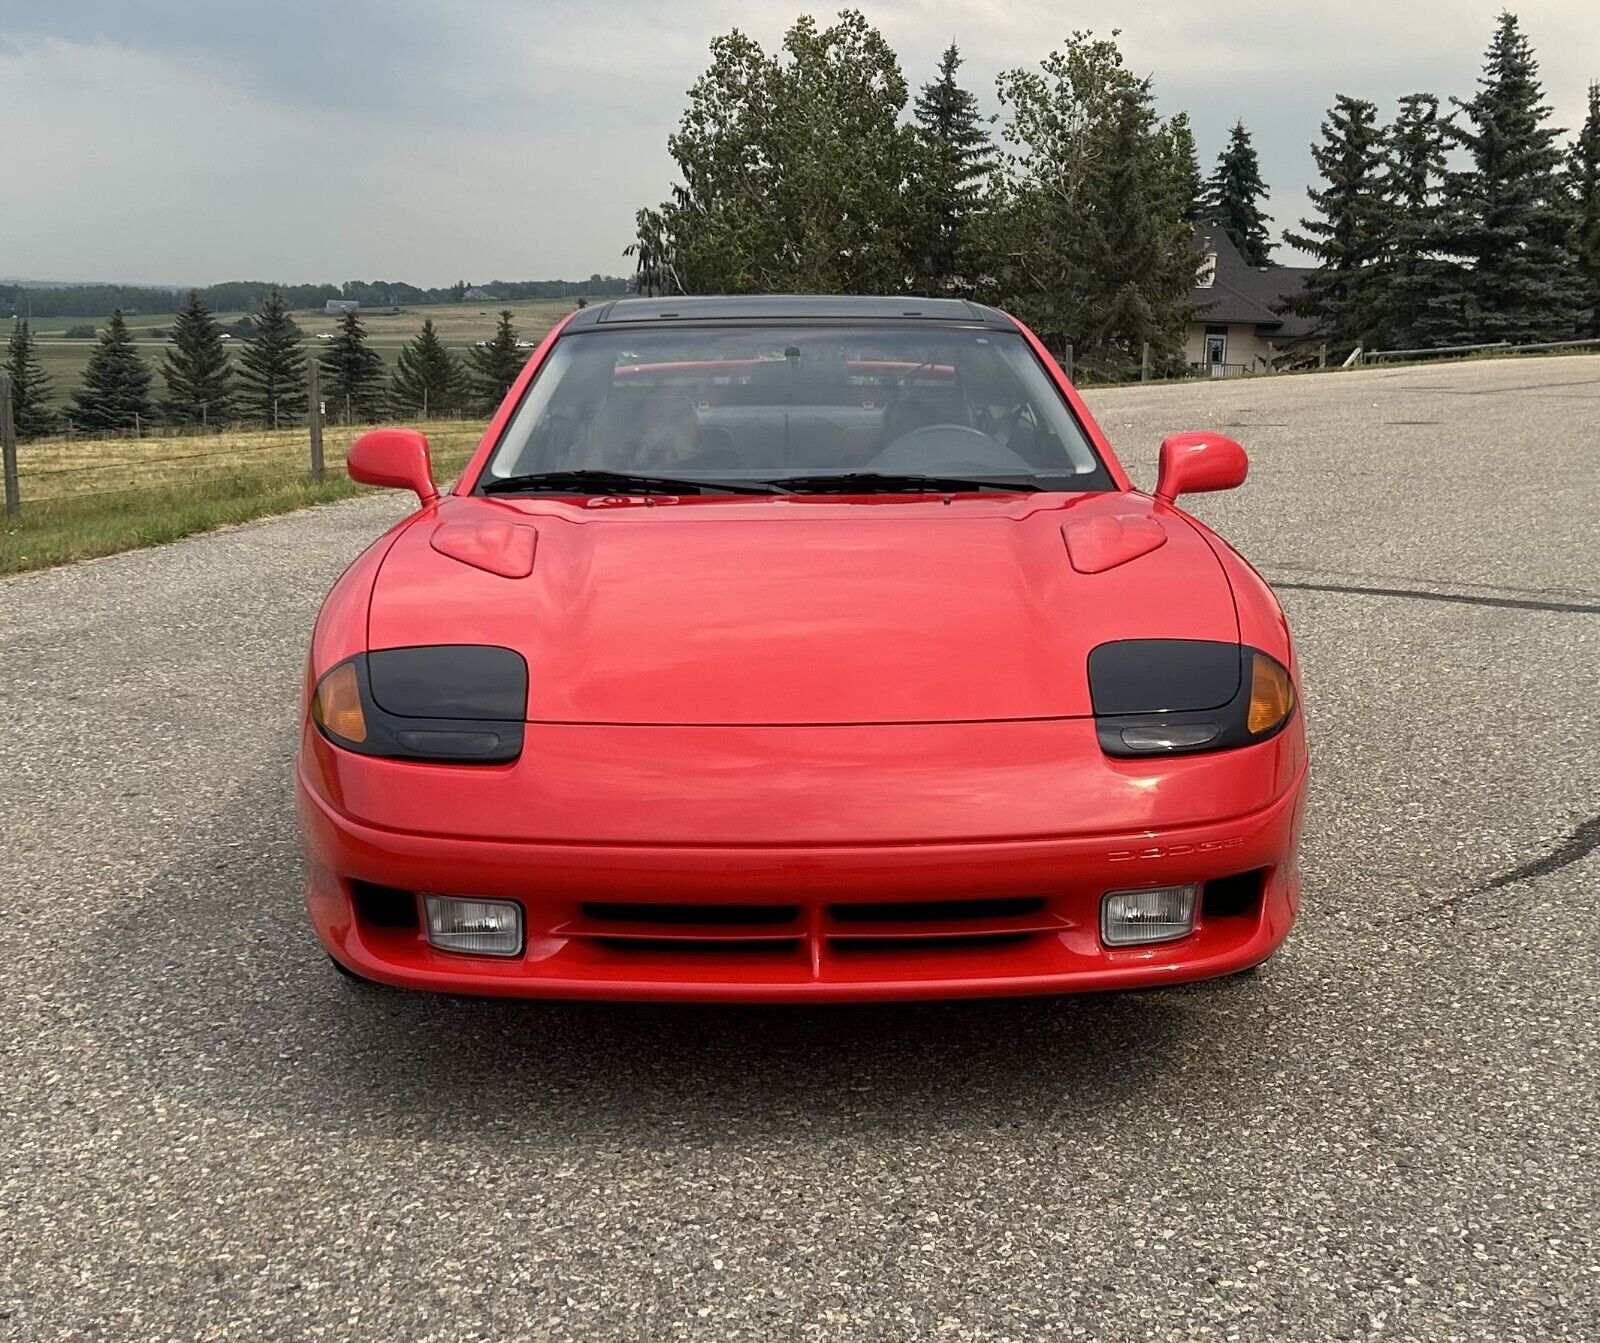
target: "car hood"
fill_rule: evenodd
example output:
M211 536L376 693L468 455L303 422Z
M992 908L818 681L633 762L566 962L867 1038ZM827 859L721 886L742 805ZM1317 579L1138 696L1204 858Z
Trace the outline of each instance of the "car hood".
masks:
M372 649L436 643L486 643L515 648L529 663L529 721L637 724L769 725L948 722L1082 717L1091 714L1086 658L1097 644L1120 638L1237 639L1237 619L1227 578L1206 540L1181 513L1136 494L959 497L708 497L676 501L447 498L399 534L374 581L368 643Z

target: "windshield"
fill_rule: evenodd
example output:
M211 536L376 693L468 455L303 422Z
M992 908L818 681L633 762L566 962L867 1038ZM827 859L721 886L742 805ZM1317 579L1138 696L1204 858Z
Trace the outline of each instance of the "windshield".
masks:
M703 484L778 481L809 487L817 476L859 475L862 493L916 476L955 478L980 484L1083 491L1113 486L1067 404L1019 333L906 324L873 328L830 329L804 325L582 332L560 340L528 390L478 483L479 488L516 487L516 478L547 473L605 472L691 478ZM574 493L588 493L581 479L566 477Z

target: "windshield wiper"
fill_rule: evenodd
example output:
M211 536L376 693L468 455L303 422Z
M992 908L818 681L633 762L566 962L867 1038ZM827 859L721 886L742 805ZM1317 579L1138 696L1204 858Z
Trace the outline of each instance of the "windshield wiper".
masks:
M781 485L771 482L749 482L704 481L594 469L574 469L528 473L492 480L481 487L484 494L511 493L556 493L601 495L714 493L765 494L788 493Z
M1008 480L977 480L931 475L865 472L851 472L794 476L770 480L768 484L798 493L868 494L873 493L951 493L996 490L1037 493L1042 487L1033 483Z

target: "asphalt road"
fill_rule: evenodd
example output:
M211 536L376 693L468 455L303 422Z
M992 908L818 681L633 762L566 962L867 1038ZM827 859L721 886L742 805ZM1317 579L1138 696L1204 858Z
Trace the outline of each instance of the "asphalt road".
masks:
M290 785L295 690L306 635L324 588L403 502L373 498L0 585L0 1339L978 1339L1503 1340L1600 1337L1600 860L1600 464L1600 358L1488 363L1101 393L1092 399L1137 479L1151 481L1158 437L1183 427L1225 427L1254 453L1247 487L1198 506L1280 585L1304 658L1314 766L1302 920L1286 951L1256 979L1138 995L874 1009L703 1010L439 1000L346 984L325 964L302 917Z

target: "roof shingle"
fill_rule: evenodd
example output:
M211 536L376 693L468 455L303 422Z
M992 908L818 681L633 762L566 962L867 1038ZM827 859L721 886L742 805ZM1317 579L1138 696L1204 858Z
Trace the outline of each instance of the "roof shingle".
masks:
M1280 338L1308 335L1310 322L1285 310L1289 301L1299 293L1313 268L1284 266L1250 267L1226 233L1216 223L1198 224L1191 239L1191 247L1198 255L1216 254L1216 266L1213 285L1192 287L1189 300L1199 309L1195 320L1218 323L1249 323L1273 329L1269 333Z

